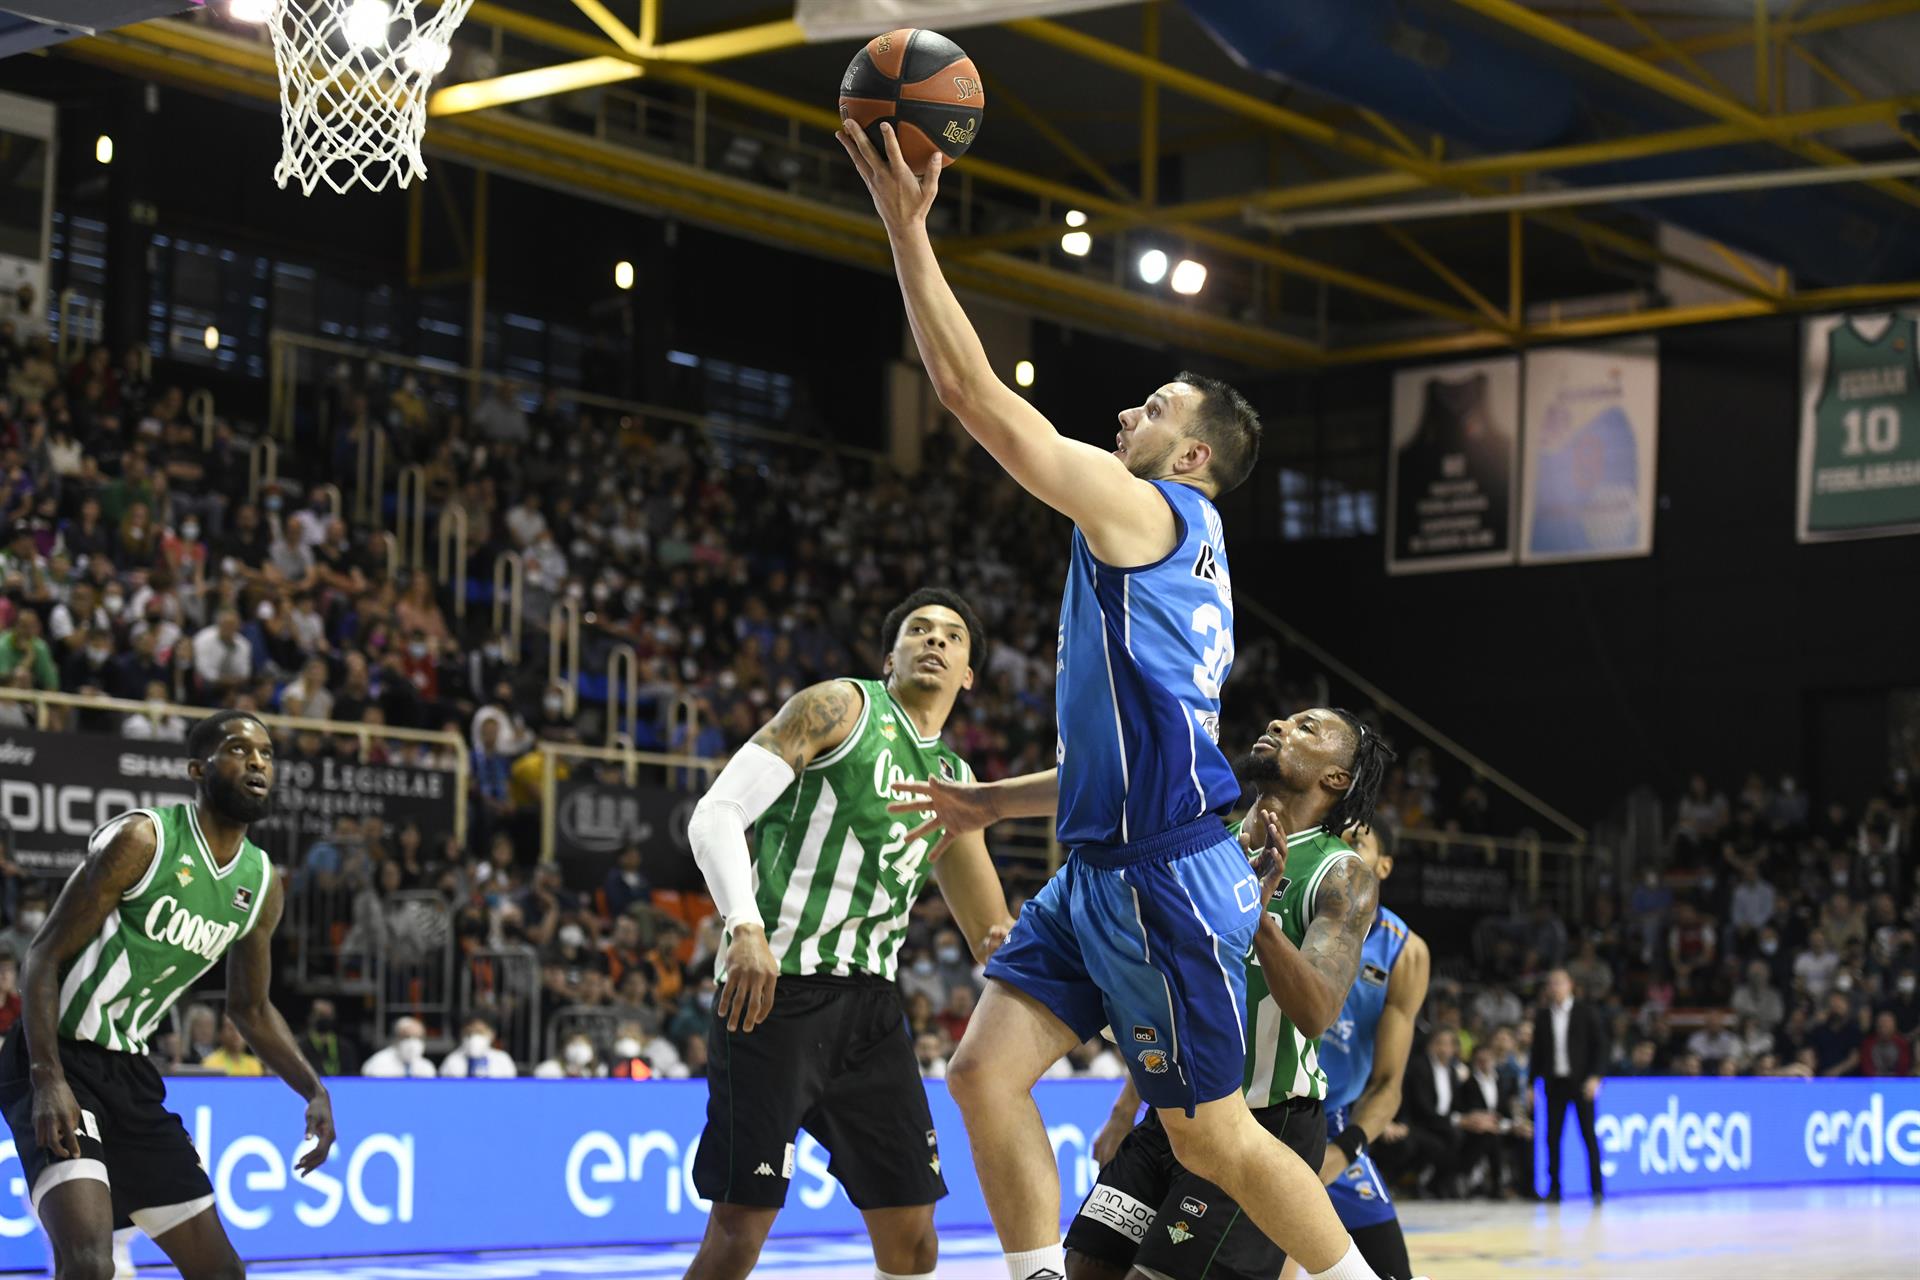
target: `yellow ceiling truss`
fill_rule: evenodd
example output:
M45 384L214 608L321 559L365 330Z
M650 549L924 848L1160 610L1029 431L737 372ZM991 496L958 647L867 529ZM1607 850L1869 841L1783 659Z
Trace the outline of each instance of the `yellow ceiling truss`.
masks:
M1176 344L1259 365L1312 365L1409 358L1777 313L1920 297L1920 281L1801 292L1719 245L1710 261L1677 256L1639 237L1562 209L1488 214L1508 243L1508 295L1495 301L1401 227L1385 231L1446 290L1439 297L1310 257L1241 224L1250 211L1273 213L1441 189L1469 196L1509 192L1533 176L1630 159L1759 141L1828 168L1854 163L1818 136L1861 125L1879 125L1910 141L1901 117L1920 108L1920 94L1871 101L1797 43L1806 36L1920 12L1920 0L1872 0L1804 17L1795 9L1736 27L1676 39L1634 15L1622 0L1602 1L1643 44L1631 50L1602 42L1512 0L1452 0L1459 6L1700 112L1706 123L1619 139L1456 160L1423 148L1394 122L1369 111L1343 113L1368 134L1236 90L1157 59L1158 10L1147 5L1139 51L1039 18L1005 24L1023 37L1134 77L1141 85L1140 180L1130 187L1006 85L994 84L995 97L1065 160L1057 171L1088 186L969 156L955 178L1021 193L1040 204L1033 225L987 234L945 236L941 252L960 287L1132 340ZM711 64L787 48L804 38L791 20L660 43L657 0L642 0L631 28L601 0L573 0L594 31L537 18L494 0L476 0L467 21L555 52L568 60L440 89L431 96L427 151L482 169L776 241L866 268L887 267L885 235L866 211L757 184L494 110L510 103L646 78L823 134L838 127L837 113L716 72ZM1020 254L1057 239L1067 207L1084 210L1091 234L1152 229L1268 273L1305 280L1384 303L1428 332L1402 340L1343 346L1137 290ZM1259 130L1323 149L1365 170L1209 200L1159 204L1154 180L1163 89L1226 112ZM1527 221L1601 249L1697 276L1732 295L1723 303L1529 323L1524 282L1523 225ZM68 55L205 91L272 100L278 97L267 47L194 21L168 19L61 46ZM1805 61L1851 100L1815 110L1785 111L1778 65L1791 54ZM1753 46L1759 108L1740 100L1696 59L1699 53ZM1920 188L1894 178L1875 184L1895 199L1920 206Z

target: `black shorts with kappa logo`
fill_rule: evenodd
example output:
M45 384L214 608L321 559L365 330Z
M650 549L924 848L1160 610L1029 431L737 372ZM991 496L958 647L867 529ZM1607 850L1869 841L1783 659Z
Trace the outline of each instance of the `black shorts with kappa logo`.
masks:
M17 1027L0 1048L0 1107L11 1130L32 1202L37 1209L41 1197L59 1183L85 1177L105 1182L110 1190L116 1229L161 1225L160 1233L213 1204L213 1189L182 1120L166 1108L163 1078L147 1056L106 1049L93 1043L61 1038L58 1046L65 1077L81 1111L80 1158L56 1157L39 1145L33 1120L34 1094L25 1034ZM179 1210L156 1215L154 1210Z
M1074 1218L1065 1238L1065 1248L1119 1268L1135 1267L1176 1280L1271 1280L1279 1274L1286 1256L1220 1188L1189 1173L1175 1159L1169 1136L1157 1115L1151 1114L1124 1139L1113 1159L1100 1169L1097 1183ZM1295 1099L1285 1104L1252 1112L1265 1129L1302 1157L1317 1176L1328 1139L1322 1104L1318 1099Z
M700 1196L718 1202L761 1207L781 1207L796 1171L796 1141L803 1128L829 1152L828 1169L857 1208L865 1210L933 1204L946 1195L936 1135L897 986L875 976L780 977L770 1016L750 1033L730 1032L716 1014L708 1028L709 1110L692 1172Z

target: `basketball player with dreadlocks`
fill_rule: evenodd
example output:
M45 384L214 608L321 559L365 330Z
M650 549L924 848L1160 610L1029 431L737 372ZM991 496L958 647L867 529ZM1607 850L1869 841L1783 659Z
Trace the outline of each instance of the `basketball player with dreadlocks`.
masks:
M1362 947L1378 908L1377 880L1369 865L1337 833L1364 830L1392 753L1375 733L1346 711L1315 708L1273 722L1236 765L1237 776L1256 793L1255 805L1241 824L1242 844L1260 857L1265 914L1246 965L1248 1040L1243 1091L1255 1118L1310 1166L1322 1169L1329 1137L1326 1117L1327 1079L1318 1062L1319 1038L1333 1026L1360 967ZM1216 1280L1273 1280L1286 1257L1221 1188L1181 1167L1157 1114L1134 1126L1140 1098L1129 1081L1094 1146L1103 1168L1066 1235L1068 1280ZM1405 1272L1381 1273L1386 1280L1404 1280Z
M305 1100L306 1133L317 1141L294 1165L303 1177L325 1163L335 1136L329 1095L269 999L272 936L284 906L284 890L266 853L247 838L248 827L270 812L274 775L273 745L264 724L247 713L225 710L205 717L189 732L187 773L198 789L197 803L133 811L102 826L27 951L23 972L23 1019L0 1053L0 1105L13 1135L32 1205L51 1243L60 1280L112 1277L114 1231L138 1226L168 1255L184 1280L230 1280L246 1273L218 1217L212 1184L182 1120L166 1109L164 1083L148 1055L148 1039L177 1000L223 956L227 957L228 1014L261 1059Z

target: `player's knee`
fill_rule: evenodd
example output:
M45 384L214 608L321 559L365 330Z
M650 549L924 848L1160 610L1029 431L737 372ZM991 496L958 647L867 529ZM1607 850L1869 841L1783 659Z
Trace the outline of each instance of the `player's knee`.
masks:
M997 1082L989 1064L982 1060L983 1055L972 1052L964 1042L949 1062L946 1078L949 1094L963 1112L990 1103Z
M718 1203L712 1205L703 1247L729 1260L743 1261L749 1265L758 1257L771 1227L773 1213L753 1207Z
M895 1274L922 1275L934 1272L938 1261L938 1238L930 1212L923 1221L915 1224L901 1236L889 1241L889 1264L882 1269Z
M104 1241L97 1244L88 1244L62 1250L56 1264L55 1273L56 1280L114 1280L115 1264L110 1243Z
M1168 1126L1168 1137L1176 1159L1183 1169L1207 1181L1222 1184L1226 1179L1222 1176L1228 1163L1226 1152L1218 1134L1189 1126Z

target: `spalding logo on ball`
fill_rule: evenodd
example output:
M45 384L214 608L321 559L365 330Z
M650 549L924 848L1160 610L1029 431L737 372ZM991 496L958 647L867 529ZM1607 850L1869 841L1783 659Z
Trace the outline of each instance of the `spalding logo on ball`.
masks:
M900 29L875 37L853 58L840 84L839 113L843 120L852 120L864 129L875 148L884 155L885 144L878 125L891 123L907 164L917 174L922 173L937 149L951 161L963 155L976 139L984 111L984 94L978 70L960 47L939 33L923 29Z

